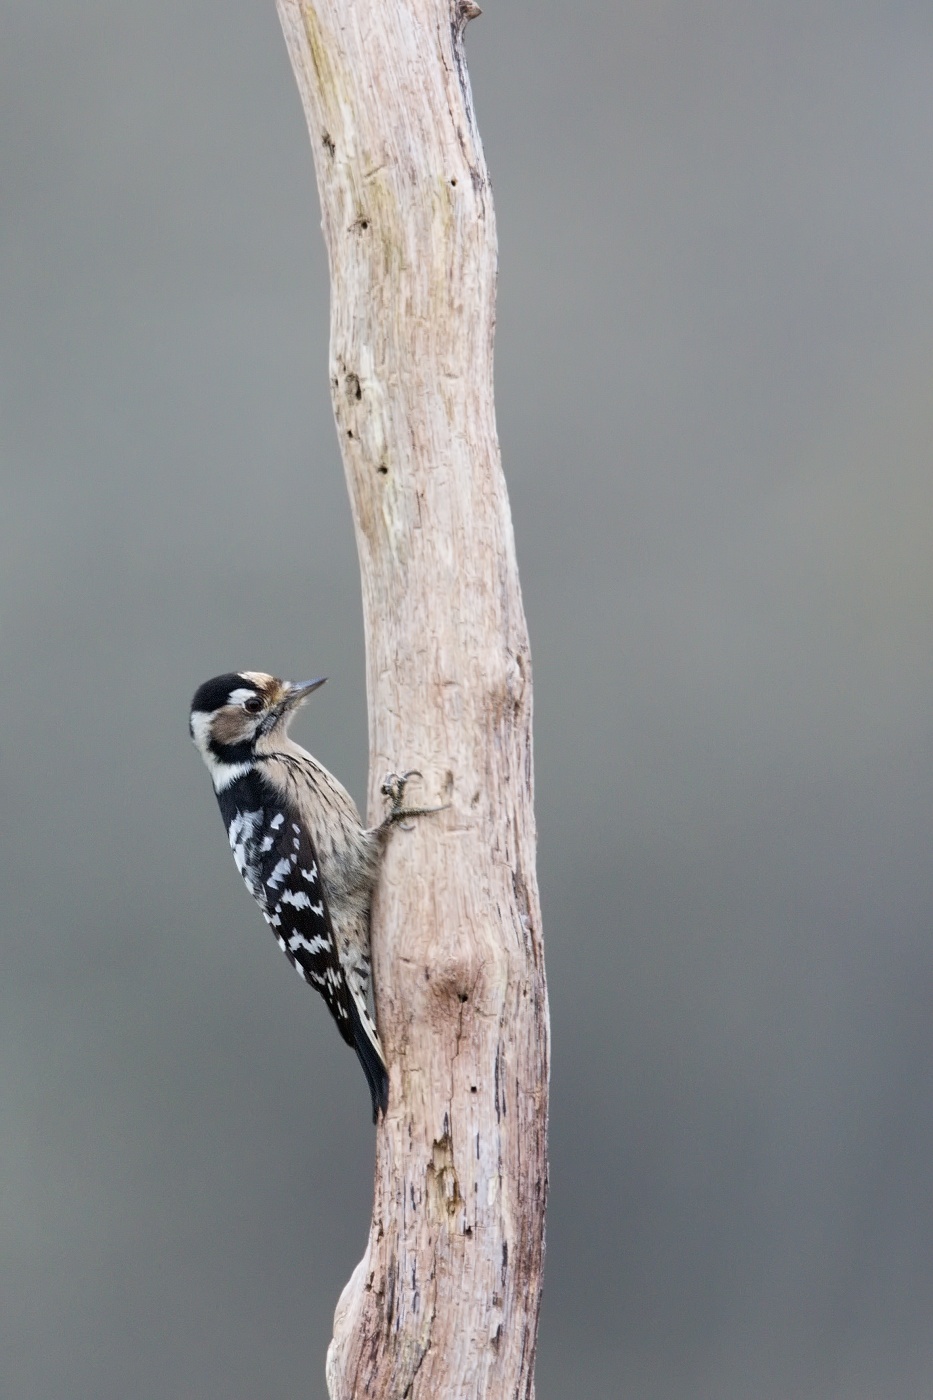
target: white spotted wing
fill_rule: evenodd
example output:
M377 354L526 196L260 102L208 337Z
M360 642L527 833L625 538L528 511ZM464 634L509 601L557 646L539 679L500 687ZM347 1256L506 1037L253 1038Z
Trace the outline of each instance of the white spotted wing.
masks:
M251 811L238 804L228 817L228 834L236 865L288 959L306 982L322 994L346 1042L353 1044L349 991L339 960L330 915L321 882L316 853L307 831L290 817L289 813L264 804Z

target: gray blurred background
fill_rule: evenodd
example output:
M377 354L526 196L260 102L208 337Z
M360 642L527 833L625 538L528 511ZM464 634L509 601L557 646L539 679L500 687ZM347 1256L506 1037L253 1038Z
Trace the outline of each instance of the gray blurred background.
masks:
M500 216L498 411L535 659L540 858L553 1023L552 1201L537 1396L655 1400L918 1400L933 1395L933 392L933 10L928 3L492 0L467 35L470 69ZM9 1400L278 1400L324 1396L323 1363L335 1299L365 1246L373 1146L364 1081L319 1004L287 968L236 877L205 771L186 739L187 702L198 681L240 666L332 678L296 732L362 796L366 737L358 568L327 392L327 281L309 144L272 3L2 0L0 44L0 384L3 872L0 1394Z

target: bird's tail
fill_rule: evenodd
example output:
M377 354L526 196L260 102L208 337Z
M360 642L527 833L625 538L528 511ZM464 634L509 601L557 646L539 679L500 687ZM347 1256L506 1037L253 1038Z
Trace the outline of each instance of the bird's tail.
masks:
M374 1124L378 1122L379 1111L385 1114L387 1110L389 1081L386 1064L376 1028L366 1008L359 1005L357 998L352 992L349 999L354 1048L362 1066L371 1093Z

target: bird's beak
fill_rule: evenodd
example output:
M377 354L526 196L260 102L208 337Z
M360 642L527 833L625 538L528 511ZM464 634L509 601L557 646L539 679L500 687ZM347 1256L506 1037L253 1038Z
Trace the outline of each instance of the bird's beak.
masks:
M276 729L283 717L289 714L300 706L309 695L325 683L326 676L309 682L299 683L288 683L285 693L279 701L267 714L260 727L259 733L267 734Z
M322 677L311 681L300 683L290 683L288 691L281 705L283 711L294 709L301 705L308 696L324 684L327 678Z

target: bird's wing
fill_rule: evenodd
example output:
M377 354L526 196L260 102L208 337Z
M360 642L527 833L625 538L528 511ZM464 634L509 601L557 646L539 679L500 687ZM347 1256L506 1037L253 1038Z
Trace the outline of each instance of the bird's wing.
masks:
M321 881L316 853L308 833L284 811L265 808L263 834L253 852L252 870L242 872L286 956L304 980L322 994L346 1043L353 1045L355 1040L349 988L340 963L331 918Z

